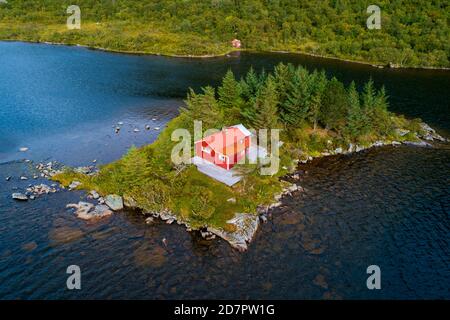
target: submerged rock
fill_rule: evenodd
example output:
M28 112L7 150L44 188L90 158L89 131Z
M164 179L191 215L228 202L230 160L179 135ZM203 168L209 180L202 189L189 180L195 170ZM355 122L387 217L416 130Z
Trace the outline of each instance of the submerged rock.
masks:
M85 202L80 202L77 204L69 204L65 207L70 208L75 208L77 217L84 220L90 220L96 218L101 218L112 215L112 211L105 205L98 205L94 206L93 204Z
M412 146L421 147L431 147L433 146L429 143L424 141L405 141L404 144Z
M28 198L25 194L21 193L13 193L12 196L13 199L21 201L27 201L28 199Z
M104 199L107 206L111 208L111 209L115 211L122 210L123 208L123 202L122 197L112 194L111 195L107 195Z
M54 229L49 232L49 237L52 242L53 243L58 245L61 244L65 244L73 242L78 240L83 237L84 234L82 230L77 229L63 226L64 227L58 227Z
M103 217L111 215L113 213L109 208L108 206L100 204L95 206L93 212L92 210L92 214L95 216L93 217Z
M23 147L19 148L20 153L21 152L25 152L29 150L29 148L27 147Z
M67 203L66 208L72 208L76 209L76 212L75 212L78 217L82 219L86 219L90 217L89 213L94 207L94 205L90 203L80 201L78 204L68 204Z
M134 252L134 261L137 266L144 267L150 267L157 268L161 267L166 263L167 259L167 254L166 250L162 247L158 245L152 245L145 243L137 248Z

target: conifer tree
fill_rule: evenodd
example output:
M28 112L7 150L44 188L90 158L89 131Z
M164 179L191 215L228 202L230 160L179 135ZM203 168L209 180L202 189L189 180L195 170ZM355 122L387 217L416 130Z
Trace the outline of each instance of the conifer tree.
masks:
M311 92L311 99L309 105L309 119L313 125L313 129L315 132L320 116L320 108L322 97L326 87L327 83L327 79L324 71L320 72L315 71L311 76L310 88Z
M219 103L222 108L227 109L235 107L237 102L240 98L241 91L240 90L240 86L233 73L231 70L228 70L222 81L222 85L218 89Z
M192 89L190 89L185 103L186 103L187 107L182 109L182 111L188 118L189 122L193 124L194 121L203 121L203 127L207 129L220 127L224 125L223 118L223 113L215 97L215 89L209 86L202 89L203 93L199 94L195 93Z
M276 128L278 125L278 96L276 88L276 84L272 76L269 76L266 81L266 85L261 89L255 102L255 106L256 112L255 118L253 122L254 128L259 129L265 128L268 129Z
M287 88L287 92L284 101L280 102L280 117L287 126L298 126L307 116L309 111L310 95L310 83L309 85L310 78L307 71L303 68L299 67L293 73Z
M347 132L349 136L353 139L357 138L360 135L362 127L362 116L360 102L359 98L359 94L356 88L354 81L353 80L348 89L348 100L347 123Z
M226 74L222 81L222 85L218 88L219 104L223 111L227 116L226 120L226 124L229 125L234 124L234 122L240 122L240 111L243 104L243 100L241 96L241 90L239 82L235 78L233 73L230 69Z
M328 129L333 129L339 132L345 125L348 106L347 93L342 83L333 77L329 82L328 80L323 96L321 100L320 115L320 120L323 125Z

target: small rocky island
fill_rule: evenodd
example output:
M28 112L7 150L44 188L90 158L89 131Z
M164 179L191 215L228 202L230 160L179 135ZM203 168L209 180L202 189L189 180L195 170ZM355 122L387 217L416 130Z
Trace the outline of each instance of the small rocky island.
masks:
M358 91L354 83L347 87L335 78L329 79L324 72L309 72L301 67L279 64L272 74L262 73L258 74L251 69L243 79L236 79L232 72L228 72L218 88L205 87L201 93L190 91L180 115L170 121L154 143L138 148L131 148L123 158L98 169L94 166L78 168L73 168L38 165L37 169L43 174L60 183L65 188L86 190L89 201L69 205L81 219L100 219L126 207L137 211L147 216L147 224L158 218L170 224L175 222L185 226L188 231L198 230L204 238L211 239L218 236L229 242L235 249L246 250L261 222L265 222L271 209L281 205L282 198L304 190L298 183L300 176L298 167L314 158L359 152L372 147L407 144L416 147L431 147L433 143L448 142L420 119L407 119L389 112L387 98L384 88L376 89L372 81L367 82L362 91ZM199 172L195 166L188 163L175 165L171 160L171 153L177 142L172 140L172 132L183 127L193 134L194 121L202 121L204 130L212 128L225 128L237 123L243 123L247 128L262 129L281 129L279 157L279 170L270 175L260 175L261 164L240 164L235 167L242 176L242 181L230 187ZM27 195L14 194L13 198L24 201ZM120 125L114 127L116 134L120 134Z

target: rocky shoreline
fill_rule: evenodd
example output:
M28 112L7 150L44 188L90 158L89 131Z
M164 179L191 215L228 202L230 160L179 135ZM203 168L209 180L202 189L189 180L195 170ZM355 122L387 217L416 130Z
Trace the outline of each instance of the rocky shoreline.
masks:
M247 250L261 223L267 222L271 210L282 205L282 198L297 193L305 192L303 188L296 183L291 183L284 188L281 193L274 196L273 201L270 205L259 205L256 213L238 213L226 223L233 225L234 231L227 231L221 228L216 228L209 226L205 226L197 230L204 239L211 240L217 236L225 240L234 248L242 252ZM77 217L84 220L99 219L112 215L114 211L118 211L128 208L134 210L140 210L146 217L146 223L150 224L156 219L160 219L168 224L176 223L180 225L184 225L189 232L195 230L191 225L169 210L163 210L159 212L146 212L141 210L136 202L131 196L107 195L103 197L95 190L91 190L85 197L91 201L96 200L97 204L84 201L67 204L66 208L74 209ZM448 142L449 140L441 136L426 123L421 123L422 134L415 135L417 141L377 141L367 146L363 146L350 144L346 150L341 147L331 150L325 150L315 157L308 156L304 159L296 159L297 168L282 178L296 181L300 179L299 165L308 163L314 159L333 155L357 153L371 148L390 145L397 146L402 144L419 147L432 147L431 142ZM66 189L63 185L54 184L48 185L41 183L34 186L30 184L24 193L14 192L11 197L18 201L32 200L43 194L54 193ZM39 163L34 168L40 173L33 175L34 179L40 178L51 179L65 168L57 162L49 162L45 164ZM75 168L74 172L90 175L97 175L98 169L95 165ZM68 191L82 188L82 183L75 180L68 185ZM408 135L409 131L400 129L397 135L402 136ZM6 177L6 181L10 181L12 177ZM20 177L21 180L27 180L27 177ZM236 199L229 199L229 201L236 201Z

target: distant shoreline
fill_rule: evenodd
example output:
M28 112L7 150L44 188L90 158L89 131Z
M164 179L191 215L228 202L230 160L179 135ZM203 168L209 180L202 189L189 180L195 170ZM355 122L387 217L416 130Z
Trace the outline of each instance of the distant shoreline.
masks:
M307 52L283 50L265 50L243 49L231 49L226 52L218 54L196 55L179 55L173 54L138 51L118 50L86 45L45 41L38 41L15 39L0 39L1 42L17 42L49 45L79 47L85 48L91 50L107 52L113 53L134 55L143 56L159 56L173 58L181 58L204 59L222 57L228 56L234 53L240 52L261 53L268 53L289 54L309 56L324 59L334 60L344 62L369 66L379 69L406 70L426 70L449 71L450 67L439 67L417 66L399 66L391 67L388 65L384 65L373 63L366 61L355 60L321 55Z

